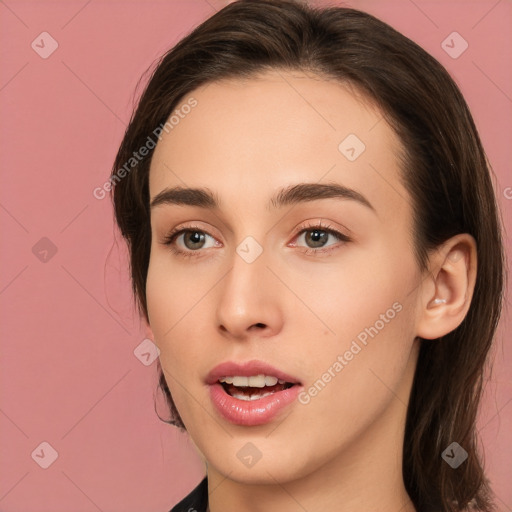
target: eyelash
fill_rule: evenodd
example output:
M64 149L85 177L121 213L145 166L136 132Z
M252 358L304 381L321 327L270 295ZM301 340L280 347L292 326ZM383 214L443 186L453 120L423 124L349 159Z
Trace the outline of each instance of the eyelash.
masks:
M191 225L184 228L172 230L168 235L166 235L162 243L170 247L171 251L175 254L185 258L196 257L200 257L202 251L200 249L195 251L191 250L185 250L177 249L175 243L176 238L182 234L189 232L197 232L205 234L213 238L214 237L198 226ZM324 225L321 221L318 223L314 223L310 225L304 225L299 228L293 238L297 238L304 233L317 230L332 235L340 241L345 243L352 241L349 237L333 228L329 225ZM329 253L339 248L340 247L335 245L328 248L321 248L317 249L311 248L307 248L301 252L307 255L316 255Z

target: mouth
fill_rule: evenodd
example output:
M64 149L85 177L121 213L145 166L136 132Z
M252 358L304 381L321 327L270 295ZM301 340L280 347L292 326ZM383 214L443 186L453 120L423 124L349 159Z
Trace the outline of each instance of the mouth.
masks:
M275 419L287 408L292 406L303 387L298 379L262 361L254 360L242 363L228 362L222 363L211 370L206 379L212 404L220 416L231 423L241 426L252 426L263 425L271 422Z
M218 381L227 394L239 400L250 401L262 399L273 394L293 387L297 383L288 382L271 375L260 374L252 376L228 376L220 378Z

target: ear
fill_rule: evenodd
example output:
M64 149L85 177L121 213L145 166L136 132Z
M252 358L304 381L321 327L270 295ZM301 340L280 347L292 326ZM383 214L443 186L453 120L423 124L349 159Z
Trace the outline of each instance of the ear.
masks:
M465 317L470 306L475 286L477 269L477 251L475 239L470 234L460 234L451 238L441 245L429 257L429 274L423 283L419 297L421 301L416 336L426 339L435 339L445 335L457 328Z

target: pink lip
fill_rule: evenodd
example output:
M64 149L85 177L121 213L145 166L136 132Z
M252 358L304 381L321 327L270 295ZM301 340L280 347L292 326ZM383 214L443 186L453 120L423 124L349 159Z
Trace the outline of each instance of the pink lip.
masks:
M282 410L296 400L297 396L303 387L297 379L267 364L260 361L253 360L246 363L238 364L229 361L216 366L209 374L205 382L209 385L210 397L216 409L223 418L237 425L248 426L262 425L271 421ZM262 374L273 376L296 385L287 389L275 392L270 395L256 400L246 401L238 399L229 395L218 381L221 377L230 376L248 376Z

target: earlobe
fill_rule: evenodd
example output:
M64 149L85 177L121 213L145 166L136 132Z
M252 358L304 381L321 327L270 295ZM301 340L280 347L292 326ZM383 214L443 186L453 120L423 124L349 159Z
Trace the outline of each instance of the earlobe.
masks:
M429 259L430 274L425 281L429 286L422 286L419 298L421 302L417 328L417 336L426 339L437 339L456 329L464 319L470 306L476 280L477 257L476 242L470 234L460 234L448 240L432 253Z

